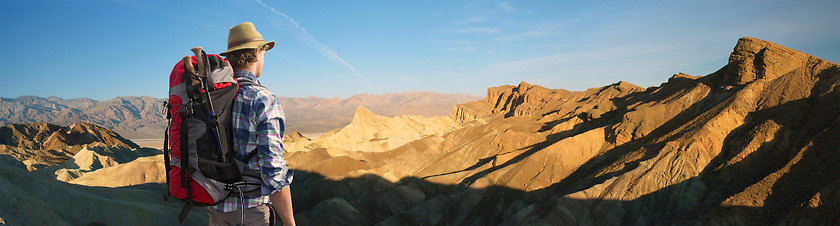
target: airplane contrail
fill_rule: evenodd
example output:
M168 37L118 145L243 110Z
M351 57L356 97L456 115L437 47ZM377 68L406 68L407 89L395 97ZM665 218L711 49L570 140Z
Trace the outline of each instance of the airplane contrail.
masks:
M317 50L323 55L332 60L346 67L350 70L357 76L362 79L367 83L370 84L369 80L355 69L355 68L338 55L335 51L331 49L325 44L317 40L302 27L299 24L299 23L285 13L280 12L274 8L267 5L260 0L255 0L265 8L271 11L276 14L285 18L297 28L304 36L308 42L312 43Z

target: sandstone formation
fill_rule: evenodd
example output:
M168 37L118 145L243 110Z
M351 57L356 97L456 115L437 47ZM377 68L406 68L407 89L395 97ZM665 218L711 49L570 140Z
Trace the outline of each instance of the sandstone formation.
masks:
M151 183L166 184L165 169L163 155L158 153L158 154L145 157L139 157L129 162L105 167L93 170L88 173L83 174L74 179L68 181L69 183L90 186L117 187L123 187Z
M53 171L57 180L77 184L95 186L107 186L111 187L126 186L148 183L165 183L165 178L162 152L158 150L146 148L128 149L116 146L97 145L83 148L70 159L56 166L45 169L45 171ZM150 160L158 160L159 163L154 162Z
M287 143L298 142L302 142L311 141L311 139L296 131L292 131L291 133L286 133L284 137L283 138L283 142Z
M351 123L343 128L322 135L316 140L300 142L290 142L286 151L297 151L322 148L326 149L332 156L347 155L352 152L381 152L391 150L412 141L431 136L439 135L460 128L459 124L447 117L398 116L391 118L377 115L363 106L359 106Z
M355 118L367 118L367 124L354 122L343 129L312 140L300 150L287 154L288 163L298 170L293 188L299 218L318 223L347 223L395 225L410 224L552 224L838 224L840 171L840 130L840 65L772 43L752 38L741 38L735 46L728 64L716 72L703 76L676 74L658 87L643 88L624 82L578 92L549 89L524 82L518 85L489 88L486 99L459 105L449 116L457 125L390 145L377 144L391 135L421 133L404 130L384 136L392 124L361 109ZM355 132L341 136L342 142L328 142L345 129ZM334 152L342 146L350 151Z
M5 159L13 159L25 164L28 169L32 170L65 162L82 149L92 145L102 145L126 149L139 148L136 144L124 138L112 130L88 123L77 123L67 127L44 123L32 123L30 124L14 124L0 128L0 156L9 156Z

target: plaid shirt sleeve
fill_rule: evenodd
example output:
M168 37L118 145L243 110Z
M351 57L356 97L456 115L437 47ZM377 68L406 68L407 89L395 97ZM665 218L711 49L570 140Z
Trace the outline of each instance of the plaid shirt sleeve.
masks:
M272 194L291 183L292 175L291 171L287 166L283 155L284 151L282 140L285 132L285 116L281 105L278 99L271 93L263 88L258 94L255 102L256 122L258 122L256 129L256 135L259 160L259 166L264 185L263 190L263 194Z

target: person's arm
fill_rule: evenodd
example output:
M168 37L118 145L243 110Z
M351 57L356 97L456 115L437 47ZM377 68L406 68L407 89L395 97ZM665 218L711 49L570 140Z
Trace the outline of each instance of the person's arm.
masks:
M280 215L281 219L285 225L296 225L293 214L290 186L293 176L293 170L287 167L283 154L284 151L282 141L285 130L285 118L280 103L273 94L265 92L260 92L261 96L262 104L257 104L258 112L264 112L257 116L257 135L259 154L258 152L261 176L263 180L263 184L271 191L269 197L276 212Z
M290 188L290 186L287 186L269 196L271 200L273 206L275 210L280 217L284 225L288 226L292 225L296 225L294 218Z

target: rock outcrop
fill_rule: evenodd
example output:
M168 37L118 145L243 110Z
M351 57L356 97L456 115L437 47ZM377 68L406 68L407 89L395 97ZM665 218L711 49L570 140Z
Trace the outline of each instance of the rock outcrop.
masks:
M136 144L111 130L97 125L86 123L77 123L67 127L44 123L31 123L29 124L14 124L4 127L0 127L0 155L24 163L29 170L33 170L65 162L82 149L89 146L102 145L126 149L140 148Z
M342 152L351 154L334 155L324 146L304 146L306 150L288 154L289 164L301 169L293 188L302 209L298 216L320 222L360 222L390 224L785 224L839 224L840 220L835 213L840 210L838 195L840 148L840 65L772 43L752 38L741 38L735 46L728 64L716 72L703 76L675 74L659 87L643 88L624 82L578 92L549 89L523 82L519 85L490 88L486 99L458 105L449 116L459 125L431 136L415 136L396 145L376 145L377 152ZM364 136L343 135L341 142L326 142L329 133L310 142L366 147L397 133L385 133L391 123L361 110L356 115L372 123L353 123L344 129ZM399 134L419 133L404 128ZM367 218L359 221L357 211Z
M165 178L162 152L156 149L144 148L129 149L122 147L99 144L87 146L81 150L68 160L56 166L45 169L54 172L57 180L77 184L93 186L127 186L148 183L166 183ZM159 163L152 162L151 159L157 159ZM138 161L142 158L147 158L146 160Z
M412 141L431 136L440 135L459 128L459 124L447 117L398 116L391 118L377 115L363 106L359 106L351 123L343 128L322 135L317 139L305 142L303 146L299 145L290 145L287 151L301 151L322 148L326 149L332 156L347 155L353 152L381 152L391 150Z

